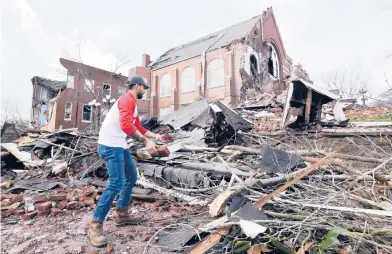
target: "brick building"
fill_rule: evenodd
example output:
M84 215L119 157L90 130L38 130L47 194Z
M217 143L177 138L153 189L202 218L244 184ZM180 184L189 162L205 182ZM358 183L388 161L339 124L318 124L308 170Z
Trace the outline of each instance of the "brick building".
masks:
M292 67L292 61L286 52L272 8L269 8L260 15L240 23L169 50L159 57L155 62L151 63L149 55L143 54L142 65L131 69L129 74L143 76L152 86L151 93L147 95L147 100L142 102L144 107L149 104L149 116L164 115L203 98L214 100L217 99L233 107L237 106L241 101L247 100L247 90L270 90L271 92L284 89L286 85L286 79L291 75ZM300 71L301 76L307 77L307 73L301 68L296 68L296 72Z
M83 131L91 122L96 121L98 109L105 114L110 106L118 97L126 92L126 85L127 77L125 76L66 59L60 57L60 63L67 71L67 81L55 81L36 76L32 78L33 90L31 117L31 124L35 127L48 130L52 130L72 128L77 128ZM139 108L140 113L145 115L148 111L148 106ZM139 102L143 104L144 99Z

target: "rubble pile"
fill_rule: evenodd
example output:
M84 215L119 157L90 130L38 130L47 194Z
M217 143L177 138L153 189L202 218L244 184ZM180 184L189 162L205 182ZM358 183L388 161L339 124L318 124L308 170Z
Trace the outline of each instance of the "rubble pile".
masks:
M375 130L371 128L357 129L346 127L321 127L316 130L279 129L283 123L312 124L319 119L311 110L310 118L292 114L288 107L265 105L244 106L233 110L217 100L212 102L201 100L163 117L152 118L143 125L155 132L171 135L175 140L166 147L170 153L167 157L151 157L144 147L129 139L128 143L138 169L139 178L132 198L150 204L159 215L169 211L170 219L142 237L145 244L141 253L151 253L159 248L165 252L204 253L385 253L392 251L392 147L390 143L392 129L387 127ZM51 134L27 129L22 136L10 143L2 143L2 217L9 220L30 220L42 216L67 216L69 210L81 209L93 210L106 184L107 175L104 163L96 154L97 137L72 130L63 130ZM299 98L293 97L290 105L291 109L303 107ZM321 113L321 107L310 108Z

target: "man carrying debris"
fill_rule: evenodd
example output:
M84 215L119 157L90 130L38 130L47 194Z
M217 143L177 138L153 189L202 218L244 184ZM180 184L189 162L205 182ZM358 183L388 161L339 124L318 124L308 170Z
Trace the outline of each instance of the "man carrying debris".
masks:
M98 154L106 163L109 176L109 180L108 185L100 198L89 226L89 235L91 243L94 247L102 247L106 246L108 242L103 233L103 223L111 207L115 196L119 194L115 209L115 223L117 226L137 224L143 219L140 217L133 217L128 213L131 197L132 189L137 179L137 171L128 149L126 140L127 136L144 144L149 153L153 156L157 155L156 144L148 138L154 138L162 142L172 141L170 136L162 136L151 132L142 127L140 119L138 115L136 99L142 99L146 89L150 88L140 76L133 76L128 79L127 84L128 92L117 100L111 108L106 117L100 130L98 142Z

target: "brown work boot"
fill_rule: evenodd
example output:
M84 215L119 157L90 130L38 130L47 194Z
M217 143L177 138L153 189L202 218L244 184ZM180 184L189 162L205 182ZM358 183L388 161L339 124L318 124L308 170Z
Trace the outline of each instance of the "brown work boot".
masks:
M122 209L117 207L114 209L116 213L114 221L116 226L135 225L141 222L143 218L144 217L136 217L132 216L128 213L128 209Z
M106 247L106 246L108 243L108 242L103 233L103 224L102 222L98 222L92 219L89 225L88 236L89 234L90 241L93 247L99 248Z

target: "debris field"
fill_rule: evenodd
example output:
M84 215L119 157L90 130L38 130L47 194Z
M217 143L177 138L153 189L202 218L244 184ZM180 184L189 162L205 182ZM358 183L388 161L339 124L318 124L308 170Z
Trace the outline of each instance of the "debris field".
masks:
M392 253L392 124L387 122L350 122L350 116L354 115L355 108L344 110L337 97L301 80L296 80L289 86L289 96L282 100L276 96L263 105L248 102L248 106L231 108L219 101L200 100L166 116L153 118L143 123L145 127L157 133L174 136L174 141L167 145L168 154L154 158L139 144L130 139L128 143L138 170L139 178L132 194L131 213L144 215L145 219L139 226L116 229L110 215L104 229L112 241L106 249L94 249L89 245L86 233L87 223L107 183L105 163L97 156L97 134L70 129L49 132L33 129L17 130L16 138L1 144L2 175L1 180L2 253L246 253ZM2 135L7 132L11 125L2 128ZM383 109L381 113L392 111Z

